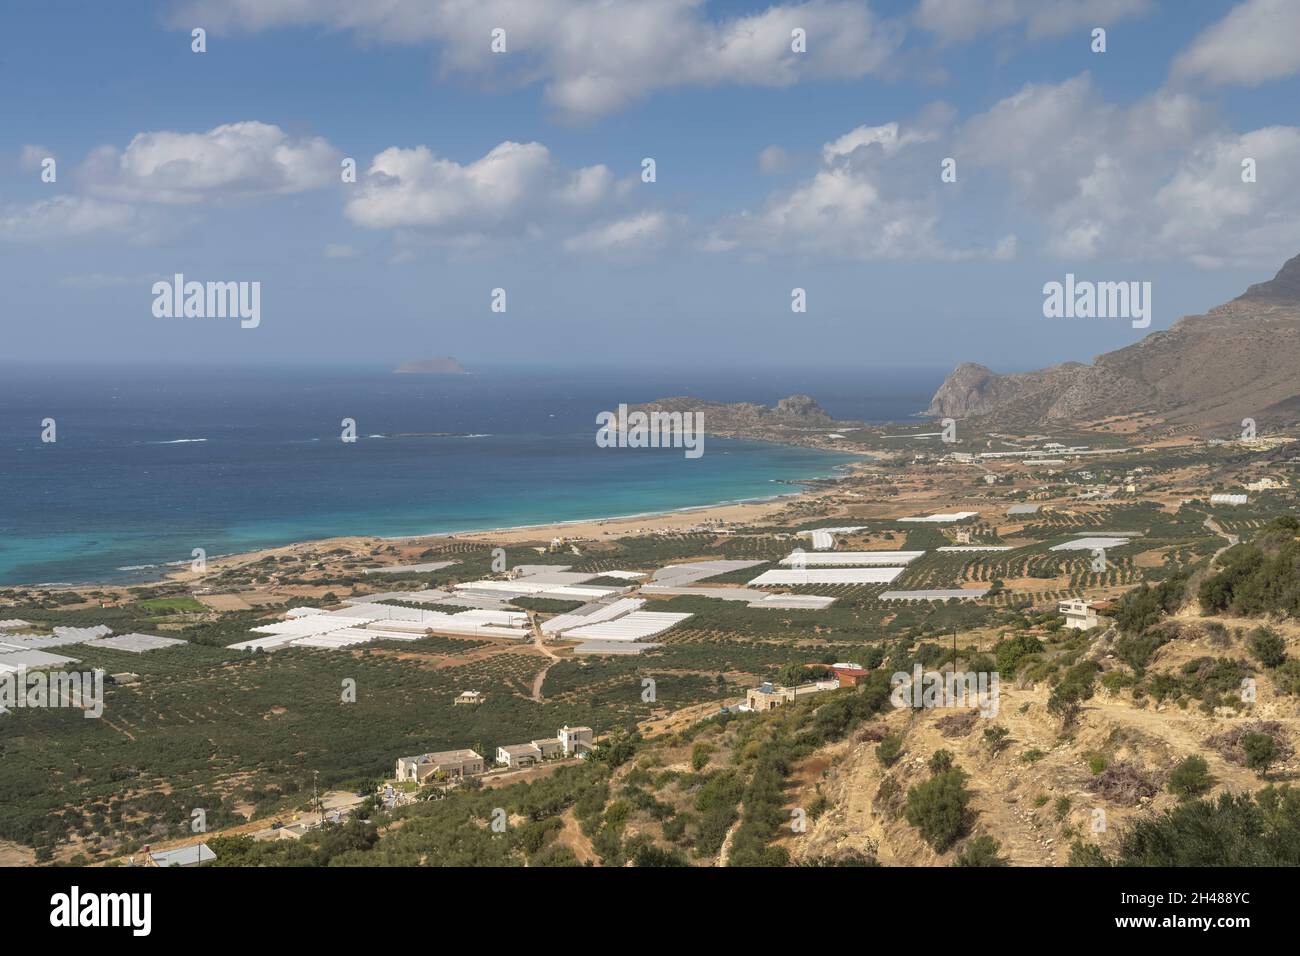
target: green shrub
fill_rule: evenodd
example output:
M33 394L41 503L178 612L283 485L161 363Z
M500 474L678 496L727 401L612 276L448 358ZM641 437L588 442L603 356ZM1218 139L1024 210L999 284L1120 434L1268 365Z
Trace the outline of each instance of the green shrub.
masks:
M1262 778L1266 776L1277 755L1277 749L1276 742L1272 736L1262 733L1248 733L1241 737L1240 743L1246 758L1246 764Z
M945 772L951 769L953 765L953 754L949 751L945 749L941 749L934 752L931 757L928 763L928 768L932 774L937 774Z
M893 765L901 756L903 745L902 737L898 735L889 735L876 746L876 755L882 766L887 768Z
M968 841L963 847L953 865L957 867L1001 867L1009 865L1005 858L999 856L1000 842L991 836L983 835Z
M1169 791L1182 798L1197 796L1209 790L1213 782L1208 770L1208 763L1199 755L1191 755L1178 763L1171 772L1167 784Z
M1269 627L1260 627L1252 633L1249 644L1251 652L1262 665L1269 668L1276 668L1285 662L1286 656L1285 642L1282 636Z
M905 814L907 821L919 831L923 839L937 852L943 852L950 848L969 826L968 804L972 796L966 787L966 774L957 767L935 776L909 790Z
M698 773L708 764L711 755L715 749L713 745L707 742L702 741L694 744L691 756L691 765L693 770Z

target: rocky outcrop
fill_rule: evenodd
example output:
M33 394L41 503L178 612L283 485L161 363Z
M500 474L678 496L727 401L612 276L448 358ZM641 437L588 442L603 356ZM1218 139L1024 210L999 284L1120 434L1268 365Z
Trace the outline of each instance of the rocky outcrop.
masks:
M794 395L778 401L774 407L749 402L726 404L682 396L659 399L653 402L635 406L630 410L680 412L693 411L703 413L710 432L716 428L732 430L744 428L772 426L807 427L830 427L836 425L835 421L812 397L805 395Z
M722 403L682 396L659 399L653 402L632 406L629 411L658 412L695 412L701 414L705 432L712 435L807 445L820 446L827 442L825 435L833 430L861 427L861 422L836 421L812 397L805 395L792 395L777 402L774 407L755 403Z
M1273 279L1268 281L1251 285L1244 294L1234 301L1253 300L1293 303L1300 302L1300 254L1286 262Z

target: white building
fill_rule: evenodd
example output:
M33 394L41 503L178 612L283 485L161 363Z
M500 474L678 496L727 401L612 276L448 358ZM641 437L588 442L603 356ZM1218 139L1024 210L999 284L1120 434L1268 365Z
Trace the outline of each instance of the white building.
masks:
M497 752L497 763L501 764L512 769L531 766L543 759L542 750L533 743L499 746Z
M586 726L570 727L566 725L558 731L557 736L561 743L563 751L566 756L572 756L577 754L582 750L591 750L594 745L594 737L592 729Z
M423 784L433 778L444 777L461 777L483 773L486 769L484 759L473 750L463 749L454 751L430 753L398 758L396 762L395 779Z
M1060 601L1057 611L1065 617L1064 627L1085 630L1098 626L1097 612L1085 601L1079 600Z
M1274 490L1284 488L1288 486L1288 482L1284 479L1280 480L1272 477L1266 477L1256 481L1246 483L1244 487L1250 491L1257 491Z

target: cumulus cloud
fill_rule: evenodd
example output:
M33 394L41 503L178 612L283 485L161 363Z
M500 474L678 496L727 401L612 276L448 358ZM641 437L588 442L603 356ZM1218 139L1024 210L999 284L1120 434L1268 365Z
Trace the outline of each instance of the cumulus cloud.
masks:
M921 0L914 18L918 26L936 35L944 42L965 42L981 34L1023 25L1026 37L1031 41L1062 36L1072 30L1108 26L1123 19L1147 13L1153 8L1152 0Z
M289 26L319 26L353 32L368 42L427 43L437 48L442 73L492 81L542 85L547 102L569 118L590 118L614 112L657 90L730 84L782 87L810 79L854 79L887 71L903 37L901 26L879 19L862 0L812 0L774 5L757 14L711 19L704 0L432 0L387 0L383 3L357 3L351 0L197 0L182 7L173 22L187 29L194 23L256 31ZM506 54L494 53L489 45L492 29L506 30ZM793 52L791 33L796 27L807 32L807 53Z
M1158 240L1172 254L1185 256L1203 266L1266 261L1292 256L1300 244L1300 203L1293 185L1294 170L1300 167L1300 128L1275 126L1240 134L1223 134L1209 138L1192 152L1154 196L1154 204L1161 212ZM1242 160L1255 160L1256 183L1242 183Z
M1048 252L1069 260L1105 256L1149 259L1186 259L1201 265L1237 264L1292 256L1300 245L1300 199L1288 185L1286 172L1300 164L1300 131L1293 127L1273 127L1241 134L1219 127L1197 99L1165 89L1123 108L1104 101L1085 73L1057 84L1031 84L967 121L958 136L956 149L963 162L1005 177L1015 201L1045 226ZM1243 184L1241 162L1248 157L1257 160L1258 182Z
M71 195L61 195L30 203L0 207L0 239L11 241L39 241L132 233L142 225L139 215L130 205Z
M660 211L645 211L631 216L595 226L565 241L565 247L569 252L615 254L634 253L661 246L668 238L675 225L672 218Z
M771 193L761 205L721 221L700 247L721 253L735 250L871 258L1015 258L1026 228L992 234L970 219L962 191L939 184L939 158L954 156L966 182L978 176L982 190L1005 190L1008 214L1043 235L1037 246L1066 262L1102 258L1189 261L1201 266L1239 265L1289 258L1300 246L1300 195L1291 186L1291 171L1300 167L1300 127L1278 126L1242 132L1230 129L1196 97L1167 87L1123 106L1106 100L1086 73L1055 83L1030 84L957 125L946 107L933 107L911 121L859 126L824 144L817 172L788 189ZM1242 182L1242 162L1253 159L1256 182Z
M910 129L901 132L897 121L878 126L860 126L822 147L823 159L828 165L849 156L862 147L878 145L885 156L891 156L910 145L934 140L938 135L934 130Z
M1256 85L1300 72L1300 5L1292 0L1246 0L1197 36L1188 49L1175 60L1173 74L1182 77L1198 77L1215 84Z
M758 210L747 210L720 223L701 246L708 251L723 252L738 248L775 254L792 252L853 258L951 258L995 254L996 250L960 249L948 245L940 236L941 211L938 158L917 152L918 147L937 141L942 133L933 121L946 119L947 109L928 110L917 121L858 127L823 145L819 170L789 190L771 193Z
M241 198L300 192L337 181L340 156L323 138L294 139L276 125L252 121L223 125L202 133L159 131L136 134L124 150L105 145L93 150L76 172L85 189L94 195L124 201L168 203L195 203L214 198Z
M546 147L538 142L520 143L506 141L471 163L463 164L436 156L426 145L413 148L392 147L376 155L345 208L347 217L359 226L377 229L413 229L463 242L474 237L546 235L550 230L580 227L606 211L615 194L614 174L603 164L568 170L555 161Z

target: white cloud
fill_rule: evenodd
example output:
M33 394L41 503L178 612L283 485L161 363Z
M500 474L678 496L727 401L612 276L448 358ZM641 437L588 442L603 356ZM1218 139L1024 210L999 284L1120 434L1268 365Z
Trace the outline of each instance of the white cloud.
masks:
M340 155L324 139L293 139L277 126L258 122L239 122L200 133L160 131L137 133L123 151L107 145L94 148L68 179L77 190L44 200L0 208L0 238L43 240L125 234L135 241L154 239L179 225L174 216L168 222L148 210L153 204L196 204L204 201L270 196L317 188L338 180ZM20 158L25 167L38 167L49 151L30 143L22 148Z
M596 226L566 240L565 247L569 252L614 254L638 252L661 246L667 239L674 226L674 222L667 214L657 211L645 211L626 218Z
M957 139L956 154L969 166L1004 176L1018 205L1044 225L1048 252L1065 259L1124 258L1143 260L1184 259L1203 265L1248 263L1290 257L1300 245L1300 196L1290 186L1290 171L1300 167L1300 131L1293 127L1272 127L1241 134L1221 128L1194 98L1164 89L1124 108L1105 102L1085 74L1056 84L1031 84L966 122ZM1258 183L1242 183L1240 162L1249 156L1258 162Z
M503 142L479 159L464 165L434 155L426 145L408 149L392 147L377 155L346 206L346 214L354 223L369 228L404 228L422 230L463 241L471 237L526 234L537 236L568 224L589 222L607 206L614 194L614 175L602 164L569 171L555 162L543 144Z
M938 140L941 130L930 121L946 119L947 109L927 109L915 123L859 127L822 146L820 169L791 189L770 194L759 209L728 218L700 245L704 250L722 252L739 248L774 254L799 253L863 259L886 258L951 258L994 254L994 250L958 250L946 244L938 234L941 217L938 159L915 153L917 146Z
M212 28L233 27L254 31L290 26L319 26L354 32L365 41L435 44L443 73L524 84L541 82L547 102L570 118L587 118L614 112L657 90L730 84L781 87L809 79L854 79L887 71L903 36L899 26L879 20L861 0L813 0L775 5L757 14L718 19L708 17L704 0L400 0L362 4L350 0L195 0L172 20L179 28L202 22ZM492 53L489 43L492 29L506 29L507 53ZM807 31L807 52L799 55L791 50L791 31L797 27Z
M100 235L129 233L140 226L140 219L136 211L129 205L70 195L61 195L27 204L0 207L0 240L17 241L40 241L71 238L82 238Z
M1227 129L1196 97L1166 88L1123 106L1105 100L1087 73L1056 83L1030 84L955 127L947 107L933 106L911 121L859 126L823 145L819 170L792 188L770 194L760 206L724 220L699 247L710 250L878 258L1016 258L1027 228L1042 229L1035 245L1063 260L1189 261L1201 266L1246 264L1289 258L1300 246L1300 194L1293 189L1293 170L1300 168L1300 128L1280 126L1242 132ZM1006 188L1005 209L1017 228L989 234L966 206L972 194L939 183L938 162L945 155L956 157L964 185L978 181L985 202L998 202L998 181ZM1258 181L1242 183L1242 160L1255 159Z
M1031 41L1061 36L1074 30L1096 27L1105 27L1126 18L1147 13L1153 8L1152 0L921 0L915 15L916 24L947 42L964 42L984 33L1006 29L1023 23L1026 37Z
M1300 244L1300 198L1294 190L1294 171L1300 167L1300 128L1275 126L1240 134L1224 134L1206 140L1182 162L1173 176L1156 192L1153 203L1160 212L1159 242L1172 254L1186 256L1204 264L1253 263L1292 256ZM1242 183L1242 159L1256 160L1256 183Z
M107 145L93 150L77 171L79 180L95 195L125 201L169 203L195 203L212 198L237 198L292 193L324 186L339 177L339 153L322 138L293 139L276 125L252 121L222 125L203 133L147 132L137 134L123 151Z
M1234 8L1222 19L1204 30L1174 62L1173 75L1184 77L1200 77L1214 84L1256 85L1300 72L1300 4L1292 0L1247 0Z
M830 164L841 158L847 157L860 148L873 145L879 145L886 156L893 155L903 148L916 143L931 141L938 135L934 131L910 129L900 134L898 122L892 122L879 126L871 127L863 125L845 134L834 141L823 146L823 161Z

